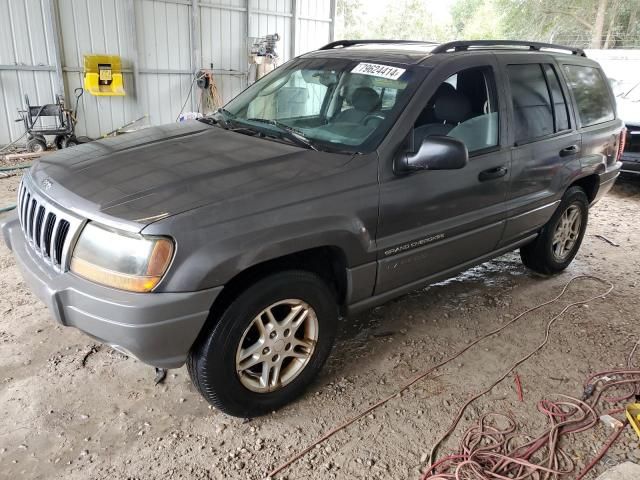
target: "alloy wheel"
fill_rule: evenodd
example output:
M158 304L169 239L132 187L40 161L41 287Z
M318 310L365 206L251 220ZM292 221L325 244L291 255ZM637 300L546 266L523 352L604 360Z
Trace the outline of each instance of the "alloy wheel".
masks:
M236 356L236 372L243 386L252 391L260 393L273 392L283 387L295 379L304 369L312 357L318 338L319 329L316 313L310 305L300 299L287 299L272 304L257 315L245 331L238 346Z
M582 223L582 213L580 208L575 204L569 206L561 216L556 226L552 241L552 248L553 254L557 261L562 262L568 258L577 242L579 236Z

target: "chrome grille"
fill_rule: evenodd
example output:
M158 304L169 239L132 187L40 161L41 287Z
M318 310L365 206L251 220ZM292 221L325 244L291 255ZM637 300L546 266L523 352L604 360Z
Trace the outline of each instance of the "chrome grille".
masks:
M83 224L82 220L54 205L34 188L29 177L24 176L18 191L18 214L23 232L30 246L43 260L57 271L63 272L68 269L72 246Z

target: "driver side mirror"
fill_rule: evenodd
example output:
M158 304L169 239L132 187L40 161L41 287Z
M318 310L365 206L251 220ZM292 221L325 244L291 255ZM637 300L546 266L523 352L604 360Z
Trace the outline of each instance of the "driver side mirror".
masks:
M422 170L441 170L460 169L467 165L468 161L468 151L464 143L454 138L445 136L431 136L424 138L417 152L401 152L394 160L393 169L395 174L400 175Z

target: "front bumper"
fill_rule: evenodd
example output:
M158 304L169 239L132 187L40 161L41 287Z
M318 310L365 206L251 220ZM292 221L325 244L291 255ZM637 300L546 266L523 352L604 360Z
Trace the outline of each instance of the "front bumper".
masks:
M13 252L26 282L37 297L45 303L56 320L63 325L75 327L94 338L155 367L176 368L184 365L188 353L207 319L210 308L222 287L195 292L165 293L132 293L101 286L78 277L71 273L59 273L42 263L26 241L15 213L2 219L0 224L6 244Z

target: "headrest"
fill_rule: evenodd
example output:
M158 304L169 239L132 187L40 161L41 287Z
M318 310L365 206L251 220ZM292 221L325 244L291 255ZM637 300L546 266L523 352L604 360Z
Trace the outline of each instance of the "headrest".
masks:
M378 105L380 98L377 92L373 88L367 87L358 87L353 93L351 98L351 102L355 109L366 112L370 112L376 109Z
M471 105L468 99L462 94L454 90L441 94L436 100L434 106L434 113L437 118L448 123L459 123L467 119L471 111Z
M447 82L443 82L437 89L433 96L434 100L443 95L444 95L448 94L452 92L455 93L456 91L455 87L451 84Z

